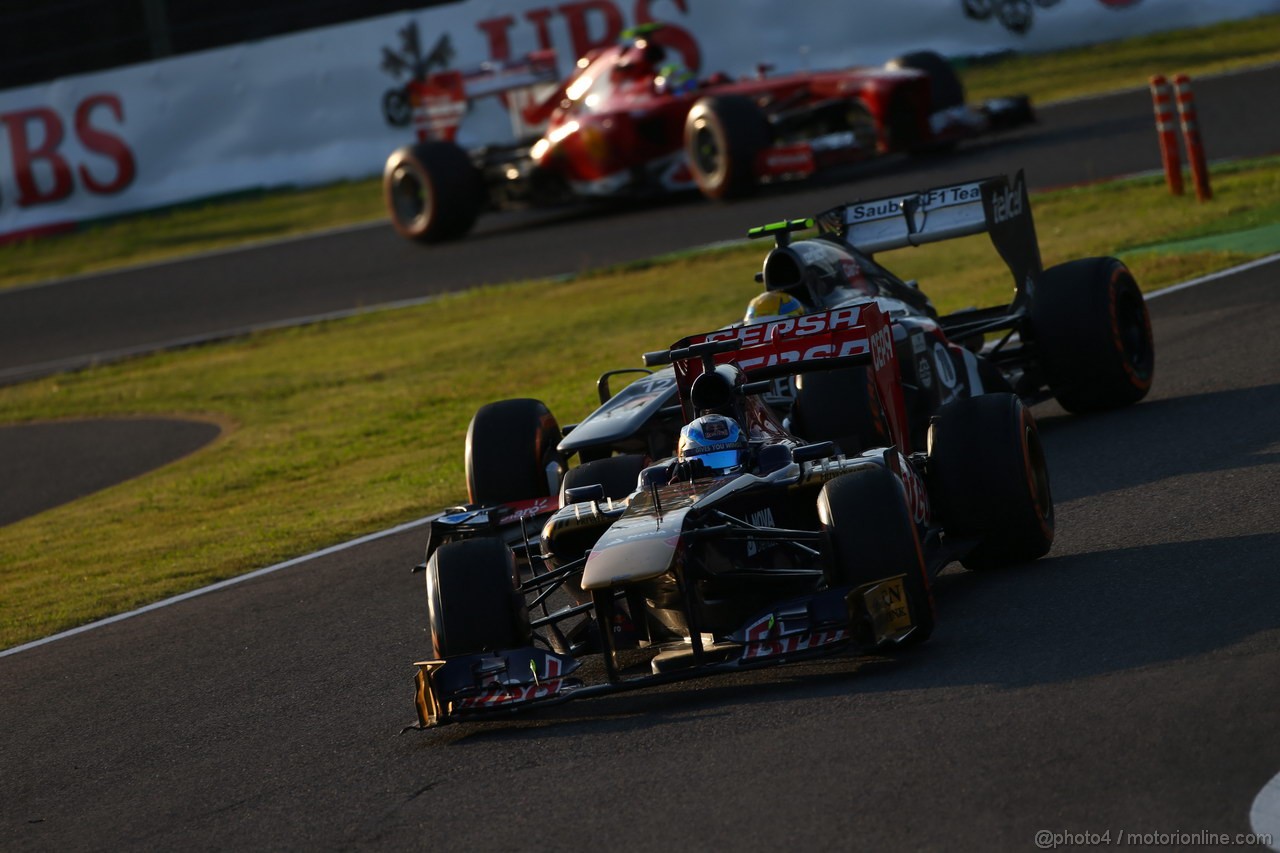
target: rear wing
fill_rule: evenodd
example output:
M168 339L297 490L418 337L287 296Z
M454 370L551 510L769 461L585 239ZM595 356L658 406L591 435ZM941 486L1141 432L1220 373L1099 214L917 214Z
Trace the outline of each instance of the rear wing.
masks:
M538 102L558 86L559 78L554 51L536 51L519 60L483 63L473 69L439 71L411 81L406 87L412 110L412 122L419 141L436 140L454 141L470 101L487 96L501 96L511 118L513 135L518 139L530 135L534 128L525 121L526 108Z
M911 453L900 375L889 318L873 301L791 318L692 335L679 341L669 350L645 355L646 365L673 363L679 395L686 420L695 417L690 399L694 380L706 370L720 364L736 363L750 381L763 381L801 373L860 366L873 368L874 384L894 442L903 453Z
M858 250L868 254L989 232L993 244L1013 275L1016 291L1021 294L1032 286L1043 270L1024 173L1020 170L1011 181L1004 175L910 193L849 203L829 210L815 218L821 233L835 235Z

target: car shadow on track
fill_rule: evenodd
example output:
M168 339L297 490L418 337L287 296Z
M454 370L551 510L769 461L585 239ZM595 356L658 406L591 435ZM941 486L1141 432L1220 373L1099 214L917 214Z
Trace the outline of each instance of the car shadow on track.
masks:
M703 722L709 718L733 716L739 709L857 695L938 690L951 687L990 686L1012 689L1091 678L1227 650L1259 634L1280 629L1274 602L1280 599L1280 573L1275 572L1272 557L1280 548L1280 534L1273 533L1077 554L997 572L953 572L943 575L936 586L940 624L932 639L920 648L874 657L837 656L567 703L507 719L445 727L422 743L427 747L608 734Z
M1280 461L1280 454L1266 450L1280 439L1273 420L1256 417L1256 412L1280 412L1280 384L1152 400L1119 410L1083 416L1066 415L1058 409L1036 415L1047 448L1054 499L1059 504L1122 489L1149 484L1172 477L1260 466Z

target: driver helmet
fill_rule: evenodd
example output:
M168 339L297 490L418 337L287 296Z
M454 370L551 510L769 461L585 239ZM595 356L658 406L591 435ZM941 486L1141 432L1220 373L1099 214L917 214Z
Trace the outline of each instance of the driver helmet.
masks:
M670 62L658 68L654 83L655 90L658 94L679 95L694 91L697 87L697 79L682 63Z
M635 39L623 53L618 63L614 68L614 74L619 77L632 79L659 75L660 69L667 57L666 49L657 42L642 37Z
M788 317L795 317L808 313L808 309L798 298L784 291L766 291L753 298L747 308L743 321L743 325L749 325L768 322Z
M721 415L710 414L698 417L682 428L678 445L678 459L687 463L697 462L701 464L704 473L714 475L732 474L746 470L748 454L748 441L743 431L734 419Z

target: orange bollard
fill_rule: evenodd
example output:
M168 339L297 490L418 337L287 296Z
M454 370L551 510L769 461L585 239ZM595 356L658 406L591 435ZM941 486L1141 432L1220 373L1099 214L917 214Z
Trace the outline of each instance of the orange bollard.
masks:
M1185 74L1177 74L1174 79L1178 112L1181 120L1182 133L1198 201L1204 202L1212 198L1209 174L1205 153L1200 133L1190 78Z
M1184 191L1180 155L1177 142L1172 90L1166 78L1162 75L1152 75L1149 80L1155 115L1155 121L1162 161L1169 190L1173 195L1182 195Z

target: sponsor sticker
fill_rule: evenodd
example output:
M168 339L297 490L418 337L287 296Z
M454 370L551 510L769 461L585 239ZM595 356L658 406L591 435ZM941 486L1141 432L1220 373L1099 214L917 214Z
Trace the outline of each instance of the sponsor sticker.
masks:
M930 366L928 358L923 355L918 357L917 366L917 377L921 385L927 389L933 387L933 372Z
M939 381L948 389L953 389L957 387L958 378L948 350L941 342L934 344L933 353Z

